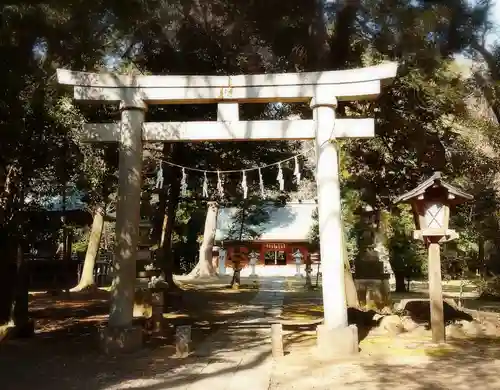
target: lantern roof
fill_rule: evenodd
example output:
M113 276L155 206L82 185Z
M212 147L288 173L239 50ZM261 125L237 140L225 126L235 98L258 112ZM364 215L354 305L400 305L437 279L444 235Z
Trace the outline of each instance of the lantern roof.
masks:
M421 200L423 195L430 190L435 191L440 189L447 193L449 202L453 204L459 204L468 200L472 200L473 196L450 184L445 182L442 178L441 172L435 172L432 176L420 184L415 188L397 198L393 203L410 203L414 201Z

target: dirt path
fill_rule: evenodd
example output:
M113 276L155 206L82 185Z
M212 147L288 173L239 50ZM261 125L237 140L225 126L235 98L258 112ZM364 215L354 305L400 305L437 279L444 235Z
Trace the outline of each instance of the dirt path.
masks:
M212 334L196 348L192 357L196 359L193 364L187 364L172 371L167 375L157 375L151 378L139 378L122 383L107 390L121 389L125 387L178 390L204 390L208 389L227 390L267 390L271 379L273 364L271 357L271 347L269 337L269 323L275 321L280 314L283 301L283 278L263 278L260 282L260 288L258 293L245 307L245 316L233 321Z

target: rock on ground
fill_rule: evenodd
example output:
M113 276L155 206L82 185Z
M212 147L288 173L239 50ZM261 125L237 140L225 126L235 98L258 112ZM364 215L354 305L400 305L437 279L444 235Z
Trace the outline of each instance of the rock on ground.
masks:
M482 324L483 331L485 336L490 337L496 337L494 338L500 337L500 329L497 325L497 324L491 321L487 320L485 320Z
M406 332L411 332L418 328L420 325L416 322L409 316L403 316L402 318L401 316L401 321Z
M430 323L430 304L429 300L421 299L419 300L404 300L395 308L399 311L403 311L417 323ZM453 301L443 301L444 319L446 323L462 320L472 321L473 317L464 311L458 310Z
M459 324L454 323L446 326L445 331L446 337L448 337L454 339L458 339L465 338L466 336L462 326Z
M380 321L379 325L379 329L386 332L390 334L396 335L404 332L405 330L403 323L401 319L398 315L390 315L383 317Z

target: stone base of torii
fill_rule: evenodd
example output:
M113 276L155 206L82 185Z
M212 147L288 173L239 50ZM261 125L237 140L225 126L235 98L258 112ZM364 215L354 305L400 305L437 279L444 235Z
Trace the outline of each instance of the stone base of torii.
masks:
M397 63L387 63L371 67L341 71L225 76L139 76L89 73L57 70L59 84L74 86L74 99L82 101L121 102L121 122L113 124L89 124L84 126L87 142L119 142L119 183L117 209L115 268L108 327L101 332L104 351L133 350L141 344L141 330L132 326L135 283L135 268L138 239L143 142L171 142L277 140L315 140L317 161L316 179L317 183L320 247L322 261L324 322L318 329L318 342L324 354L335 356L358 352L357 329L348 325L345 297L338 145L335 141L342 138L365 138L374 136L374 119L337 119L335 114L337 102L377 98L380 93L383 82L390 82L396 75ZM143 121L148 104L185 104L218 103L217 121L152 123ZM313 120L239 121L239 103L266 103L270 102L294 103L309 102L313 113Z

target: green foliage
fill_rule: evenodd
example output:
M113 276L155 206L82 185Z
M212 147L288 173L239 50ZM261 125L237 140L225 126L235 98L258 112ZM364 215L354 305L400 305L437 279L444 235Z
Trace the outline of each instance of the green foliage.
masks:
M265 200L258 197L251 197L235 204L234 203L235 211L232 215L231 223L228 230L227 235L223 240L250 241L259 238L263 231L264 226L270 219L272 211L277 207L282 207L284 204L278 200L275 201Z
M427 266L427 258L425 249L422 242L413 239L413 230L415 230L415 225L413 220L413 216L408 206L398 206L394 213L389 216L387 223L389 230L387 233L387 241L389 252L391 266L393 271L397 277L402 276L408 278L416 278L421 277L426 274Z
M316 250L319 248L319 217L317 207L316 209L312 214L313 222L308 236L308 240L311 246Z
M139 2L53 2L41 5L25 1L0 6L3 22L0 28L1 85L0 96L0 228L3 242L8 242L7 236L18 233L21 192L33 195L59 193L70 182L86 192L90 208L104 203L109 206L116 191L117 145L98 147L80 142L83 121L114 121L120 118L116 107L75 106L69 91L56 85L54 73L57 66L94 72L110 66L127 73L188 74L229 74L342 69L374 64L387 59L401 63L397 78L376 102L339 102L339 116L376 117L375 139L340 141L343 212L350 258L356 257L362 229L357 212L365 203L390 215L386 236L393 264L399 273L421 264L422 244L411 241L411 216L407 211L393 208L393 197L412 188L434 170L441 170L449 180L472 193L476 200L458 210L453 222L462 235L455 248L446 250L445 258L464 260L471 265L485 263L480 249L486 241L494 253L500 253L497 176L499 139L498 124L471 114L470 99L482 93L499 119L498 50L485 51L479 36L489 27L487 1L472 7L464 1L392 1L334 2L324 9L323 2L288 1L275 4L239 1L215 1L209 6L186 0L161 3L146 0ZM251 142L245 143L189 143L181 146L183 152L167 158L176 163L202 169L238 169L268 164L295 154L302 146L299 142ZM172 246L185 258L196 257L196 241L203 227L204 201L180 201ZM213 105L173 105L158 107L151 105L147 120L214 120L216 111ZM262 207L241 201L240 175L224 175L227 200L237 200L243 226L262 224L266 217ZM241 119L283 118L295 112L306 118L310 113L307 105L254 104L241 106ZM463 78L453 67L453 54L472 48L485 59L488 70L473 79ZM278 194L275 169L262 170L269 191ZM145 158L145 189L152 184L151 169L158 164ZM284 167L286 191L298 190L292 182L292 165ZM257 171L247 177L251 196L259 193ZM201 189L202 175L189 174L189 189ZM317 225L309 240L317 244ZM214 194L215 178L210 176L210 191ZM312 179L312 171L307 168L303 177Z
M87 226L83 228L76 228L74 231L74 241L72 245L72 251L76 252L77 253L85 253L87 249L89 239L90 235L90 230Z
M359 197L357 192L344 189L342 201L342 220L344 224L344 236L346 240L347 251L350 263L352 264L358 252L358 238L362 232L357 229L358 218L355 212L359 205ZM316 209L313 213L313 222L308 237L309 243L314 250L319 250L319 227L318 210Z
M487 279L483 278L475 280L475 283L478 288L479 294L482 299L496 300L500 300L500 275L494 275Z

